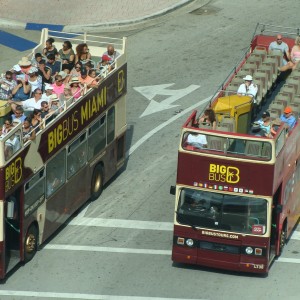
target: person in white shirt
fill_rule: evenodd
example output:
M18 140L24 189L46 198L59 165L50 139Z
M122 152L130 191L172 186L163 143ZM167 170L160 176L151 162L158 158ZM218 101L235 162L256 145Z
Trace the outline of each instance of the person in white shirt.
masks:
M242 79L245 81L239 87L237 91L237 94L241 96L251 96L254 100L255 102L255 99L258 89L257 85L253 84L253 79L251 75L248 75Z
M203 148L207 148L207 140L205 135L201 134L194 133L190 133L188 136L187 141L188 144L195 147L202 149Z

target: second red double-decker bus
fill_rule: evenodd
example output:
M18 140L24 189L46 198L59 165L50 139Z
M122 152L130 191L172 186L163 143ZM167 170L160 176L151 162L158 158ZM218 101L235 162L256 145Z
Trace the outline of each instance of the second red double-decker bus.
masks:
M183 127L179 149L176 187L171 187L171 192L176 195L172 260L176 262L200 265L231 270L258 273L268 273L271 263L275 257L280 255L285 244L299 218L300 212L300 126L298 122L292 129L282 121L282 113L292 110L297 120L300 110L300 106L297 101L297 92L300 87L298 69L286 74L277 73L282 60L282 53L278 51L269 51L268 46L280 31L288 32L288 29L258 24L257 30L261 33L255 35L247 52L241 62L233 71L212 100L209 107L216 114L217 126L215 130L209 124L200 122L196 110L188 118ZM248 73L259 89L256 98L246 95L237 95L236 90ZM258 133L257 127L252 124L253 116L262 114L262 105L267 110L271 120L269 133L263 132ZM297 30L290 29L290 33L283 38L290 47L294 44ZM266 97L272 92L272 97Z

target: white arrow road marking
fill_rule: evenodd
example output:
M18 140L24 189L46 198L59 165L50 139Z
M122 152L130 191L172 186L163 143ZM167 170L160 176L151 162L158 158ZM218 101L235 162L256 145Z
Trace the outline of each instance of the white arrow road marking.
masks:
M171 90L167 88L175 84L173 83L170 84L166 84L150 86L138 87L134 87L134 91L135 90L140 93L150 101L148 106L140 117L141 118L148 115L164 110L172 108L178 106L178 104L174 105L172 103L185 96L191 93L200 87L199 85L191 85L186 88L178 90ZM159 102L152 99L157 95L170 96L164 100Z
M205 103L210 100L212 96L209 96L209 97L200 101L184 110L158 126L146 134L133 145L131 147L127 153L127 156L131 155L135 150L141 146L144 142L150 138L156 133L173 122L174 121L181 117L185 114L197 108L201 105Z

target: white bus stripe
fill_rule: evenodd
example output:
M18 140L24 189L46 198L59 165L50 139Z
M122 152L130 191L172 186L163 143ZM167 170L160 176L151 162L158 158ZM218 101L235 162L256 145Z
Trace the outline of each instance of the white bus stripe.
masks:
M288 258L280 257L275 261L280 262L287 263L291 263L300 264L300 259L292 258Z
M108 227L135 229L153 230L172 231L173 229L173 223L169 222L165 222L143 221L131 220L111 219L93 218L83 217L79 218L77 217L72 220L68 225L83 226Z
M59 250L76 251L80 251L101 252L119 253L132 254L140 254L159 255L171 255L171 250L163 250L143 249L125 248L109 247L89 246L75 245L53 244L49 244L44 247L44 249L51 250Z
M5 290L0 290L0 295L4 296L35 297L39 299L44 298L72 299L93 300L114 300L112 299L121 300L130 300L128 299L135 300L194 300L196 299L180 298L172 298L150 297L127 296L105 295L88 294L74 293L69 293L47 292L24 291ZM206 300L204 299L198 299L199 300Z

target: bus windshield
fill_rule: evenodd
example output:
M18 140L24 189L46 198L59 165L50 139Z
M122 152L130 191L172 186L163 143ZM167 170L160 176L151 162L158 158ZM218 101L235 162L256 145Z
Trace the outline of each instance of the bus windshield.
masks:
M225 230L243 233L264 235L267 228L267 199L253 198L241 195L236 195L226 194L183 188L180 193L180 197L178 205L177 216L177 221L182 224L197 226L214 229Z

